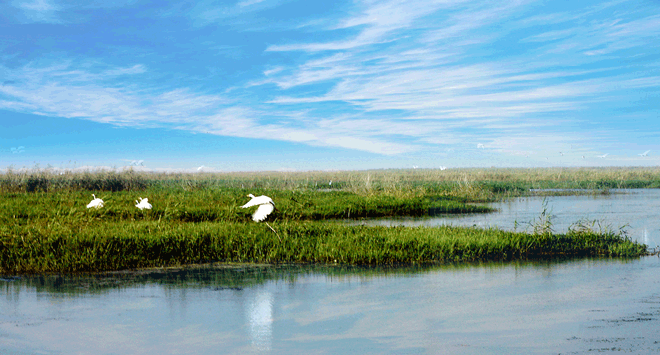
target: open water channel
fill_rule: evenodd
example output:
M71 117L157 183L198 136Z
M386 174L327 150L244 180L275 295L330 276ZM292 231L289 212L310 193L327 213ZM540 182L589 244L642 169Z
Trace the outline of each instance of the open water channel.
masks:
M460 264L430 267L373 268L330 266L211 265L184 269L105 274L92 276L51 275L11 277L5 274L0 281L0 354L301 354L316 353L339 354L517 354L660 353L660 258L653 256L633 259L578 259L554 261ZM550 212L556 232L581 219L596 220L617 230L625 224L630 237L654 246L660 242L660 190L632 190L600 196L547 197L545 208ZM525 198L494 205L501 211L493 214L474 216L368 221L377 224L473 225L511 229L525 229L525 223L535 220L544 207L542 198Z

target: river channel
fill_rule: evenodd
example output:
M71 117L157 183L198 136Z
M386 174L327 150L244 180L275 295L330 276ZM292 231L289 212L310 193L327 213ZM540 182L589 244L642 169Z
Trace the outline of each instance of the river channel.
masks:
M209 265L178 269L95 275L67 275L3 276L0 280L0 354L445 354L521 354L660 353L660 258L653 256L631 259L578 259L530 262L464 263L430 267L373 268L336 266ZM423 225L453 224L525 230L525 222L534 220L544 208L551 213L554 228L559 232L579 220L600 220L600 225L624 226L630 237L654 246L660 241L660 190L634 190L602 195L537 198L519 199L493 205L500 211L489 215L370 221L365 223Z

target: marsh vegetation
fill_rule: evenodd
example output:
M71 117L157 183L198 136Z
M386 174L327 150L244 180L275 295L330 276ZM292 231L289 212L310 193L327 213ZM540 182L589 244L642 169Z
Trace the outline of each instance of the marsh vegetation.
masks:
M586 193L605 193L612 187L660 187L660 169L635 169L532 169L396 170L350 172L157 174L131 171L115 172L54 173L47 170L11 171L0 176L0 271L7 273L95 271L178 265L211 261L362 264L375 265L440 263L450 261L530 259L571 256L637 256L646 253L646 246L630 240L621 232L576 228L565 234L555 234L547 220L539 221L539 227L530 233L459 227L428 227L404 228L349 226L337 220L397 216L424 216L439 213L487 213L492 209L480 203L533 194L530 190L543 188L586 189ZM282 238L282 242L264 225L251 222L251 211L239 207L247 201L247 193L270 196L276 203L276 210L267 218ZM147 196L154 209L142 211L134 206L134 200ZM85 208L93 193L104 200L104 207L96 209Z

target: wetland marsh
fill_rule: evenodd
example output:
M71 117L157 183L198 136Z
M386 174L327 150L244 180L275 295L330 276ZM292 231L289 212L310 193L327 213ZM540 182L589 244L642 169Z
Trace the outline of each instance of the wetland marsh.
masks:
M494 211L483 203L530 194L531 188L595 186L599 195L609 186L653 186L658 183L658 171L644 169L616 177L605 170L594 176L579 171L571 172L580 179L571 180L569 171L528 180L529 171L465 171L460 175L443 171L420 173L412 171L306 174L222 174L178 175L138 173L132 171L87 173L57 175L43 171L4 174L0 180L0 271L7 273L50 272L83 272L180 265L217 261L274 263L278 262L327 263L374 265L486 260L506 260L577 256L639 256L646 252L645 246L615 231L582 229L558 234L545 227L532 233L467 227L399 228L347 225L336 220L443 214L484 213ZM282 241L263 225L250 221L250 211L240 208L249 193L269 195L278 205L269 219ZM85 208L92 193L105 200L104 208ZM154 209L142 211L134 206L134 201L147 196Z
M529 188L572 188L585 182L519 182L458 180L435 183L390 178L389 187L376 187L383 181L369 176L371 188L366 188L366 172L352 185L333 176L333 190L314 191L313 179L302 188L285 179L270 180L270 186L251 186L266 179L226 181L221 189L210 178L181 180L177 189L151 183L141 187L106 191L108 208L92 211L83 208L90 190L60 186L49 191L10 191L6 176L1 200L13 213L2 212L3 248L21 238L37 246L36 236L58 240L55 236L74 235L87 249L105 245L104 255L112 255L114 239L102 239L117 233L135 250L132 267L139 267L142 252L156 260L155 251L169 250L172 256L178 243L187 243L183 249L199 248L206 239L209 246L238 247L251 263L218 262L217 254L202 254L211 263L201 264L199 259L169 262L188 266L99 273L6 273L0 279L0 352L9 354L42 353L48 354L167 353L287 354L317 352L370 354L393 353L450 353L455 354L524 353L528 354L614 352L651 353L660 351L659 257L646 255L646 245L660 239L656 190L612 191L586 190L579 196L543 197L529 196ZM462 226L390 227L351 226L313 214L302 217L296 206L317 209L304 202L335 194L352 196L343 201L408 201L411 205L447 201L461 205L479 204L488 214L441 216L454 219L484 218L492 223L479 228ZM547 248L557 244L540 244L545 255L528 254L502 258L500 254L429 263L352 263L350 257L391 257L397 249L419 256L440 244L437 230L456 240L469 241L463 252L477 250L474 236L481 236L483 250L511 245L513 241L532 243L566 237L565 223L602 218L603 225L612 224L613 229L581 231L588 249L599 243L601 251L623 241L633 250L632 257L579 257L558 253L548 260ZM238 208L242 195L260 189L274 196L281 210L272 225L295 247L289 251L278 244L277 238L263 225L251 222L248 213ZM333 238L351 254L335 263L336 250L319 263L298 263L287 255L305 255L305 248L319 252L319 246ZM548 231L513 232L513 221L535 220L543 210L551 217ZM55 259L75 265L85 256L93 267L122 269L121 264L93 264L102 259L74 250ZM375 219L351 219L352 223L398 223L400 215L378 213ZM147 195L155 210L142 212L131 205L135 197ZM207 213L200 205L211 198L215 207L222 201L236 202ZM407 221L424 224L440 216L407 217ZM648 175L642 187L657 183L657 172L644 171ZM25 265L53 266L28 250L34 262ZM632 229L626 235L616 234L622 221ZM17 263L5 251L3 267ZM167 230L146 239L141 236L159 228ZM345 211L347 206L339 201L330 211ZM601 187L617 180L596 179ZM220 241L232 235L237 245ZM258 253L267 250L272 261ZM313 244L303 242L316 234ZM105 241L94 245L94 238ZM283 260L295 263L270 263Z

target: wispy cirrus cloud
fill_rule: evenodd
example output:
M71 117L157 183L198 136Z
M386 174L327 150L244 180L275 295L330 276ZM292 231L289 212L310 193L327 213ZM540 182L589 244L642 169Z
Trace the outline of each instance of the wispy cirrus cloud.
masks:
M59 18L58 13L61 9L55 0L42 0L20 1L15 0L10 2L10 5L21 11L22 17L24 22L58 23L62 20Z
M635 102L643 100L645 92L660 92L660 67L649 59L660 54L660 10L648 4L633 9L624 1L590 5L566 4L550 7L535 1L494 2L486 1L356 1L344 4L342 11L330 14L320 13L267 26L275 35L255 25L254 14L281 6L282 2L250 0L228 3L205 1L182 5L158 13L161 17L190 20L194 28L176 28L192 37L205 36L210 39L194 42L207 48L241 50L240 61L255 61L235 73L219 64L204 62L211 72L223 72L221 80L208 78L204 70L192 76L178 73L186 82L157 80L179 66L202 67L194 58L172 57L183 62L163 69L154 61L138 58L131 63L115 64L95 58L62 59L17 66L0 66L4 84L0 88L0 108L39 114L78 118L126 126L166 127L230 136L278 140L322 146L337 147L390 155L465 145L473 149L477 141L494 150L519 155L552 149L551 142L582 141L585 135L572 130L600 122L605 127L588 135L595 145L613 129L603 117L638 109ZM255 33L259 55L249 55L242 43L224 44L223 26ZM34 2L36 9L58 8L56 3Z
M165 90L156 87L148 88L135 85L133 76L139 76L148 73L144 66L134 66L123 68L112 68L90 71L76 68L70 63L41 67L28 66L19 71L2 68L3 72L10 74L13 80L0 88L0 109L7 109L30 112L35 114L84 119L121 126L154 127L165 127L228 136L296 142L320 146L330 146L386 154L396 154L412 150L410 145L390 142L379 138L373 133L350 132L337 125L326 124L301 114L282 111L267 111L262 108L250 108L239 102L217 94L206 94L187 88Z
M518 126L520 133L530 129L524 123L531 119L588 110L617 96L636 96L635 88L658 89L657 72L639 68L624 67L603 60L632 55L622 50L631 49L644 53L655 36L659 25L657 10L645 14L622 11L617 2L581 9L571 13L561 12L537 16L535 21L527 21L525 14L531 2L496 4L481 2L446 2L432 4L437 6L406 8L400 1L361 3L366 9L340 22L336 28L359 26L362 30L344 40L338 40L269 46L268 51L304 51L316 54L315 58L271 76L262 83L273 83L291 94L275 96L270 103L295 107L312 107L330 103L343 104L357 116L387 112L387 116L417 120L421 118L436 123L427 125L424 132L413 136L422 141L434 141L430 137L443 131L447 121L457 121L456 127L478 131L482 128L473 118L490 118L493 137L509 135L514 140L516 134L496 128ZM484 45L491 46L504 38L511 44L502 48L509 50L508 54L492 55L497 49L484 52ZM294 89L321 84L330 88L321 94L305 95ZM429 22L422 19L432 14L439 15ZM398 14L383 20L385 12ZM554 132L556 140L565 133ZM492 138L495 145L504 138ZM552 24L561 25L560 29L553 28ZM541 45L524 45L531 42Z

